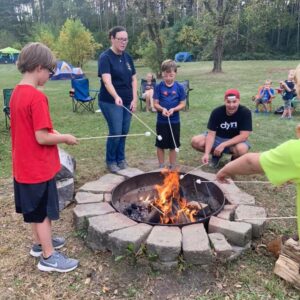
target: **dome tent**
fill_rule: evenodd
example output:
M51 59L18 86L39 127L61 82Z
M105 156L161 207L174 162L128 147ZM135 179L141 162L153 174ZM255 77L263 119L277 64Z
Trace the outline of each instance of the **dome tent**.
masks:
M175 56L175 61L178 62L192 62L193 60L193 55L189 52L178 52Z
M54 75L51 78L51 80L61 80L76 79L83 78L85 77L83 72L81 68L75 68L70 64L64 61L57 61L56 71Z

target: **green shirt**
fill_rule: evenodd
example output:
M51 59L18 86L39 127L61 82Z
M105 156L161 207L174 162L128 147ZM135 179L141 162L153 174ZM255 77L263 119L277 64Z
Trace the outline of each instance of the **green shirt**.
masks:
M290 140L282 144L275 148L268 151L262 153L259 160L261 166L270 182L276 185L280 185L288 181L292 181L296 184L297 194L297 214L298 234L300 238L300 140Z

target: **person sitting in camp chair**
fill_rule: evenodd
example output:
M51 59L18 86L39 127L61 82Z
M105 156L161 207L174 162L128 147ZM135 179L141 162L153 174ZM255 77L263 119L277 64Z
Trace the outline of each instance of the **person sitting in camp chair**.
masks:
M146 103L146 110L148 113L151 109L152 112L154 112L157 110L154 108L153 101L153 96L155 84L155 80L152 73L148 73L146 76L146 80L142 82L141 90L142 94L142 99L144 99Z
M258 113L259 111L259 105L262 105L265 113L271 112L272 108L272 100L274 99L275 95L275 90L272 88L271 87L272 81L270 80L266 80L264 85L262 86L258 89L258 94L252 98L254 102L255 100L256 106L255 112Z

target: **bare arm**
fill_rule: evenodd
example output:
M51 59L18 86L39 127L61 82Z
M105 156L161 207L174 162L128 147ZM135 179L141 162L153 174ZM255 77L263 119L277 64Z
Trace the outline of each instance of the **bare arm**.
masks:
M69 145L73 145L78 144L77 140L76 139L73 135L67 134L60 134L56 131L53 133L49 133L47 129L43 129L35 131L35 136L38 143L42 145L55 145L60 143L64 143Z
M101 75L102 79L102 80L104 84L106 89L109 93L115 100L115 104L121 106L123 105L123 101L122 100L117 93L112 83L111 78L111 74L107 73Z
M216 177L219 182L226 183L228 182L227 178L231 178L235 175L240 175L259 174L263 174L264 172L261 166L259 161L260 155L260 153L248 153L231 162L225 165L216 175Z
M205 149L204 154L201 159L204 164L208 163L209 159L209 154L211 153L212 147L214 143L215 139L216 133L217 132L209 130L205 139Z
M133 95L133 99L131 103L130 108L133 111L135 111L137 106L137 85L138 87L137 81L137 77L138 76L134 75L132 77L132 85Z

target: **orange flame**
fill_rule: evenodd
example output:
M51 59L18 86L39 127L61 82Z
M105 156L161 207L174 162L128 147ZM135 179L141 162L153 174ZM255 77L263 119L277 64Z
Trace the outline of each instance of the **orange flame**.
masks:
M165 176L162 185L155 185L158 197L154 199L152 204L160 211L160 223L165 224L177 224L191 222L195 222L196 218L195 217L199 210L199 209L188 205L187 200L180 195L179 180L179 175L177 171L170 171L165 169L161 173Z

